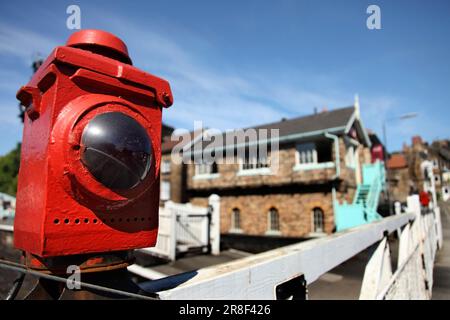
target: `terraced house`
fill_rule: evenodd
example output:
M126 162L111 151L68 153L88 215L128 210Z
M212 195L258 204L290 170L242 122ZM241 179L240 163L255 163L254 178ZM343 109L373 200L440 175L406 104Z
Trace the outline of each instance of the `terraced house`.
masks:
M268 152L268 159L248 157L248 152L232 163L193 163L186 165L186 184L183 191L192 204L206 206L208 196L213 193L218 194L221 198L221 234L228 234L279 237L304 237L317 236L333 232L335 228L334 206L338 203L347 202L352 203L358 186L362 181L362 164L371 162L371 142L361 120L359 104L356 100L354 106L317 113L308 116L290 119L255 127L254 129L279 129L279 148ZM194 149L215 148L206 152L219 153L226 149L240 147L234 144L221 146L207 146L200 138L187 153L191 156L195 153ZM275 171L272 164L275 156L279 160Z

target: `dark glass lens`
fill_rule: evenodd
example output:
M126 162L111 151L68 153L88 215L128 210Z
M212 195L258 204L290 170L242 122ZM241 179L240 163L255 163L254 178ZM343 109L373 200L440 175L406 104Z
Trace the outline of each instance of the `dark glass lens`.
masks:
M150 140L144 128L134 119L120 112L109 112L97 116L92 119L85 128L82 135L82 153L81 158L83 163L94 177L105 186L111 189L122 190L126 190L136 187L147 175L151 166L152 156L152 148Z

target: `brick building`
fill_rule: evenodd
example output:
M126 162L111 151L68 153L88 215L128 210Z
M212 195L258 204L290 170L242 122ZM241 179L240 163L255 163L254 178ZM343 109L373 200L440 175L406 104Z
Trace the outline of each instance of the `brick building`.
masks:
M405 202L408 195L412 193L416 193L424 190L425 180L425 176L421 166L424 161L431 161L433 165L434 182L438 196L440 198L444 188L448 188L450 181L446 181L446 177L450 171L450 148L449 141L445 140L435 141L430 145L419 136L413 136L411 146L404 144L402 152L392 154L388 162L388 175L389 187L393 200Z
M199 136L202 131L195 131L189 132L189 139L183 140L181 135L174 134L172 137L173 129L168 135L164 136L161 146L161 151L160 182L160 205L163 206L165 202L169 200L178 203L184 203L190 201L186 192L186 172L187 167L182 163L176 162L172 155L172 151L175 146L182 147L189 147L189 144L194 142Z
M307 237L330 233L334 231L333 199L351 202L357 186L361 181L361 164L371 162L370 140L359 115L359 105L355 102L355 106L329 111L254 127L254 129L279 129L279 150L270 150L266 159L259 158L251 159L246 155L231 163L191 163L186 166L186 177L185 192L190 202L196 205L206 206L208 196L213 193L218 194L221 198L221 233L254 236L299 237ZM219 153L221 149L237 148L237 145L230 145L206 147L202 139L198 139L184 156L192 157L193 151L199 144L202 151L215 152ZM273 169L272 160L278 158L277 170Z
M410 172L407 160L404 154L400 153L396 153L391 155L387 163L387 180L390 187L389 192L390 190L391 199L394 201L406 202L407 197L410 195L414 186L410 178Z

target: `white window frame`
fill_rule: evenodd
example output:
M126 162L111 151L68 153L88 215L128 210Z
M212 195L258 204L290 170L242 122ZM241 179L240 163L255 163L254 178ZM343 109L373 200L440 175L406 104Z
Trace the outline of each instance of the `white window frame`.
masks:
M171 186L170 181L162 180L161 181L160 200L165 201L167 201L171 199Z
M221 175L217 172L218 173L212 173L213 163L209 164L205 163L196 163L198 164L194 164L194 171L195 171L193 179L195 180L208 179L214 179L220 176ZM204 170L207 172L201 172L200 168L202 167L205 168L209 168L208 170Z
M334 168L336 164L332 161L324 162L318 162L318 157L317 148L315 142L303 142L295 144L295 164L293 170L296 171L308 170L321 169ZM309 145L313 147L306 151L300 152L298 147L304 145ZM305 162L307 161L303 162L300 160L308 158L312 161Z
M238 160L239 162L239 170L238 175L240 176L253 175L268 175L272 174L271 165L271 157L269 154L267 158L267 162L266 166L261 167L257 167L258 163L259 157L252 157L252 164L255 168L247 168L244 165L245 160L241 155Z
M231 214L231 221L229 233L242 233L241 225L242 223L242 219L241 210L238 208L233 208ZM235 218L236 212L239 216L239 225L240 226L236 227L235 222Z
M318 157L316 145L314 142L305 142L301 143L297 143L295 147L296 151L296 164L301 165L313 164L317 164L318 162ZM300 153L299 148L299 147L303 147L301 146L305 146L305 150L301 151Z
M267 213L267 228L266 235L281 235L281 230L280 215L278 209L274 208L271 208ZM278 229L272 229L272 222L271 215L273 211L275 211L277 215L278 221Z
M161 173L163 174L167 174L171 172L171 161L169 160L162 160L161 163Z
M316 208L313 208L311 213L312 217L311 222L311 231L310 235L313 236L322 236L326 235L325 228L325 213L323 209L315 207ZM316 231L315 209L320 209L322 212L322 231Z
M356 149L358 148L353 145L351 145L346 148L345 160L347 168L356 169L357 165L357 158L356 154L358 150Z

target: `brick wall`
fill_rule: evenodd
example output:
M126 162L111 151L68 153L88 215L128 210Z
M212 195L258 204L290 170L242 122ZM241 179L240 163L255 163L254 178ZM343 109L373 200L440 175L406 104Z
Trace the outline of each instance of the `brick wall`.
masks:
M280 236L287 237L306 237L313 232L313 209L317 207L323 209L325 220L325 233L331 233L334 229L334 219L332 199L332 183L336 174L336 168L333 168L295 171L296 151L294 143L280 146L279 154L279 166L276 174L243 176L239 175L239 164L218 164L218 170L219 176L212 179L195 179L195 166L191 164L187 166L187 187L191 196L191 204L202 206L207 206L208 202L207 196L209 191L213 190L221 196L221 233L226 234L230 232L233 208L239 208L241 217L241 232L246 235L265 236L268 229L268 213L271 208L277 208L280 219ZM336 184L338 201L352 202L356 189L355 169L348 168L345 161L346 147L341 137L339 143L340 169L340 182ZM361 146L356 150L359 154L360 165L370 162L370 149ZM332 161L335 162L334 142L332 148ZM298 186L303 186L299 190Z
M166 154L163 154L161 158L161 163L164 161L171 161L170 172L168 173L160 173L161 181L168 181L170 184L170 200L178 203L182 203L187 201L186 189L186 185L185 166L182 164L178 164L172 161L171 160L171 154L170 153ZM161 206L163 203L161 200Z
M400 169L390 169L388 173L389 189L391 193L391 197L393 201L405 202L409 194L411 182L410 179L409 171L408 167Z
M325 233L331 233L334 228L334 218L332 204L331 189L328 193L316 192L318 193L290 194L246 195L242 196L221 196L221 233L225 234L230 232L231 226L232 213L234 208L238 208L240 211L241 229L243 234L264 236L268 228L268 213L271 208L277 208L280 220L280 235L286 237L307 237L313 230L313 209L317 207L323 209L325 220ZM208 201L207 197L195 197L190 200L195 205L206 206Z
M218 170L219 176L212 179L200 179L194 178L195 174L195 165L191 164L187 165L187 189L200 189L223 188L246 187L254 187L262 185L270 185L274 186L299 183L304 184L315 184L326 183L332 180L336 173L336 169L332 168L308 170L302 170L298 171L294 170L296 158L296 154L295 144L281 145L277 154L271 153L272 160L278 155L279 163L277 170L272 169L273 174L257 175L239 175L239 163L227 164L218 164ZM342 177L351 184L355 184L354 169L347 168L345 164L345 145L341 138L339 145L340 149L340 164ZM335 161L334 143L332 149L332 161ZM365 158L361 155L360 159Z

